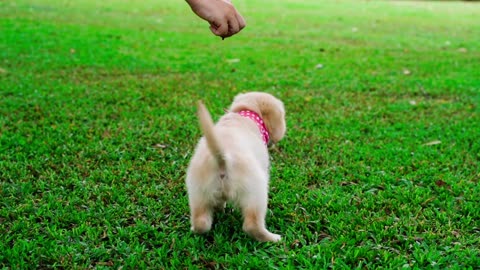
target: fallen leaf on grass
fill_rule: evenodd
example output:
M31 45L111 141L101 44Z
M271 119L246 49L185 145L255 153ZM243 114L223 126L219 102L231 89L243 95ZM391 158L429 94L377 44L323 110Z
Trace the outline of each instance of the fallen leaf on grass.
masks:
M420 237L416 237L412 238L415 239L413 240L419 243L423 242L424 240L424 238Z
M107 261L109 262L96 262L96 265L105 266L112 266L114 265L112 261Z
M290 248L294 248L298 247L298 246L301 242L297 239L295 239L290 246Z
M461 53L465 53L469 51L467 49L462 47L463 48L459 48L458 51Z
M324 67L323 64L318 64L314 67L317 69L322 69Z
M437 140L433 140L435 141L428 142L422 145L427 146L436 145L441 144L441 141Z
M7 70L2 68L0 68L0 74L4 74L7 73Z
M153 147L158 148L164 149L167 148L167 145L161 144L158 143L158 144L153 145Z
M411 73L411 71L407 69L404 69L403 72L404 75L410 75Z
M357 185L357 183L348 181L342 181L340 184L340 186L344 186Z
M321 240L328 238L330 238L330 235L326 233L321 232L319 233L318 234L318 238ZM317 234L316 232L315 234Z
M110 134L109 130L105 130L102 134L102 138L111 138L111 132Z
M226 61L229 63L236 63L240 62L240 59L235 58L233 59L227 59Z
M417 102L415 100L411 100L409 101L410 105L414 105L413 106L417 105Z
M432 198L429 198L423 202L421 204L422 207L424 207L428 205L431 201L435 200L435 197L430 197Z
M438 180L434 183L439 187L449 186L448 185L448 184L442 180Z

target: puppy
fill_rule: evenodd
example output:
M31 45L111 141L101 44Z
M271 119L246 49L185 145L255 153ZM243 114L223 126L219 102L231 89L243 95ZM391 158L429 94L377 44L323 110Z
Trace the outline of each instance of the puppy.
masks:
M204 135L199 142L189 165L186 178L191 218L191 230L196 233L205 233L211 229L214 210L223 210L228 200L241 209L243 216L243 230L258 241L279 241L281 237L268 231L265 226L265 218L267 209L269 174L269 158L267 144L277 142L283 138L286 131L285 114L284 106L282 102L270 94L258 92L252 92L236 96L229 110L215 126L206 107L200 101L198 105L198 115L201 129Z

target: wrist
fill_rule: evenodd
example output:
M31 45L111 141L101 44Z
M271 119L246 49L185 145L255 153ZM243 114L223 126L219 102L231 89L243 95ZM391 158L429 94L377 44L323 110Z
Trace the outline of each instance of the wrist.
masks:
M198 0L184 0L190 5L192 5L198 2Z

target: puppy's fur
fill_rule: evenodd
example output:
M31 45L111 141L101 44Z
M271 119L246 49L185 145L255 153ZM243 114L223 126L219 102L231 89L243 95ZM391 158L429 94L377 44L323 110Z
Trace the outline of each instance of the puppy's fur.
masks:
M208 111L202 103L198 103L198 114L201 128L204 134L197 146L189 166L186 179L191 215L192 232L203 233L211 229L214 210L223 210L227 201L231 201L242 210L243 218L243 230L248 234L259 241L279 241L281 237L268 231L265 227L265 217L267 209L269 173L269 161L268 150L262 139L260 131L254 121L238 114L242 110L248 110L256 112L263 120L270 134L270 142L277 142L282 139L286 131L284 104L270 94L258 92L252 92L236 96L229 110L215 126Z

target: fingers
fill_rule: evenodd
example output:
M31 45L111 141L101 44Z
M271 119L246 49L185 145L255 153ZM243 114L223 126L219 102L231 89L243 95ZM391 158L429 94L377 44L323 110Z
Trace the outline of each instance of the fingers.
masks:
M227 37L228 35L228 22L229 21L225 20L224 21L216 23L210 23L210 29L212 33L218 36L223 37Z
M237 33L241 30L240 27L239 22L236 16L235 15L233 19L228 21L228 36L231 36Z
M240 30L239 31L243 29L244 27L245 29L246 23L244 19L241 15L237 13L237 17L236 15L238 21Z
M241 31L246 25L245 21L241 15L237 13L233 16L228 17L230 18L226 18L221 22L215 24L211 22L210 29L213 34L214 34L223 38L231 37Z

